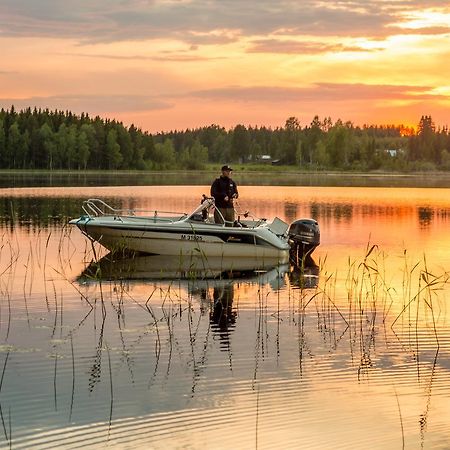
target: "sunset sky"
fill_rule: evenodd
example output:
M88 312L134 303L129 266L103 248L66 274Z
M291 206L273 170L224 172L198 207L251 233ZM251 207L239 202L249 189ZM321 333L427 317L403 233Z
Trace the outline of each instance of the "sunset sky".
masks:
M447 1L385 0L343 0L339 1L293 0L0 0L0 107L21 109L29 106L83 112L134 124L151 132L190 128L216 124L229 128L238 124L275 127L283 126L288 117L295 115L303 126L309 124L315 115L362 124L394 124L417 125L421 115L431 115L436 125L450 125L450 5Z

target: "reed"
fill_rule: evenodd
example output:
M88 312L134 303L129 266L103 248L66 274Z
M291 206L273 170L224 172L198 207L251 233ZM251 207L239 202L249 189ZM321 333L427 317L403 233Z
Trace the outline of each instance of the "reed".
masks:
M428 267L425 255L422 264L418 263L415 264L408 274L409 276L403 284L407 287L407 292L412 294L406 300L400 312L395 318L391 326L393 328L406 312L407 314L408 323L412 323L413 319L410 310L412 304L416 304L416 314L414 319L417 327L418 322L420 307L422 303L425 308L425 313L430 312L432 320L433 331L436 339L436 343L439 349L439 340L436 325L437 319L435 315L435 301L439 292L441 292L449 283L449 277L447 272L438 275L431 273ZM417 275L416 286L417 286L415 294L412 287L413 285L412 278L414 273L417 272L416 269L419 269Z
M101 315L101 324L90 379L91 390L100 379L108 381L108 372L101 370L102 350L107 349L111 401L109 420L109 431L112 426L114 395L112 367L113 350L103 337L105 326L108 331L108 342L114 338L112 328L107 327L108 320L117 318L119 331L123 349L121 363L131 365L128 355L146 338L150 340L152 361L149 385L153 385L166 360L166 379L171 371L173 353L177 351L184 356L193 372L192 396L195 390L210 349L211 318L205 313L215 305L210 301L212 280L206 289L208 300L196 305L199 295L193 293L192 287L202 278L197 267L191 263L185 273L188 287L182 287L181 277L165 282L139 280L139 289L134 290L132 257L128 267L110 279L103 269L100 260L101 252L93 244L77 251L71 242L69 233L62 232L59 239L50 233L45 238L41 236L36 248L30 245L28 255L5 240L0 243L0 288L3 298L2 304L7 304L9 313L5 340L8 341L15 295L14 290L15 272L21 261L25 262L22 289L25 302L33 295L39 268L50 297L49 316L53 321L53 328L48 332L54 337L68 323L67 304L67 292L75 291L87 306L86 316L70 329L64 340L72 361L72 382L69 421L74 410L76 361L79 354L76 344L76 336L80 329L92 322L86 320L92 313ZM305 261L300 264L298 273L289 272L284 292L268 286L261 280L253 281L257 286L254 302L254 352L253 389L257 389L257 410L256 441L258 445L259 384L260 372L265 359L273 356L273 348L278 362L282 352L280 337L283 322L296 327L299 374L303 377L305 370L305 355L313 354L307 335L311 330L309 321L316 325L330 351L335 351L345 334L349 340L358 378L368 377L374 366L375 343L381 329L386 325L394 331L407 332L418 361L423 346L421 332L425 326L433 336L436 347L436 361L441 346L442 306L439 294L449 285L449 273L437 274L431 269L425 255L420 262L411 262L405 250L400 289L393 283L389 257L377 245L367 244L357 259L348 259L345 267L331 268L327 258L319 260L317 285L311 286L302 276L309 270ZM126 345L124 339L125 315L129 319L131 305L145 312L145 322L130 345ZM93 271L88 282L74 279L70 269L74 255L93 264ZM62 403L57 398L62 385L57 385L58 356L62 356L62 346L57 352L54 363L54 398L55 409L61 408ZM0 413L6 440L11 441L11 418L9 431L0 403ZM228 340L227 354L230 370L234 370L230 334ZM57 265L53 268L54 258L49 264L53 242L57 242ZM208 258L201 254L199 268L209 270ZM6 358L0 383L0 395L8 358L9 352ZM403 423L397 394L397 400L403 437ZM94 331L97 335L98 319L94 319ZM185 327L181 332L179 325L183 320ZM207 326L203 323L205 316L209 319ZM51 278L57 273L61 279ZM236 280L229 280L231 287ZM92 281L93 289L88 286Z
M27 287L26 289L29 268L30 269L31 268L30 272L32 273L35 272L31 269L34 267L33 260L33 250L30 242L30 246L28 255L27 260L25 264L25 272L23 280L23 294L25 309L26 310L28 323L29 323L28 305L27 298L27 293L30 297L31 296L32 288L33 277L31 274L28 293L27 292Z
M396 276L388 266L391 262L388 256L377 246L368 244L360 261L348 258L346 269L343 274L337 271L330 271L325 264L321 264L319 284L315 290L306 291L308 295L299 301L299 308L303 308L304 314L311 304L315 306L318 329L327 337L331 338L330 345L336 346L345 333L349 333L349 340L352 354L358 363L358 377L369 372L373 366L372 355L375 349L375 340L380 330L384 329L385 339L388 339L386 325L389 325L394 333L400 323L406 330L415 329L413 340L415 357L419 371L419 358L421 342L419 327L427 326L434 337L437 353L441 345L439 337L441 310L441 298L439 294L448 287L450 277L447 272L436 274L429 269L425 255L421 261L411 263L404 252L404 260L401 287L399 291L392 277ZM299 354L301 357L303 339L302 328L299 326ZM400 305L400 312L392 313ZM345 291L346 304L342 302ZM341 320L342 328L336 320ZM298 322L302 324L300 316Z
M8 431L7 431L2 409L1 402L0 400L0 415L3 429L6 441L10 443L11 446L11 428L10 431L9 429L10 433L8 436ZM4 378L8 361L10 353L10 349L9 348L6 354L1 377L0 382L0 396L2 390ZM11 420L10 423L10 427L11 427L11 423Z

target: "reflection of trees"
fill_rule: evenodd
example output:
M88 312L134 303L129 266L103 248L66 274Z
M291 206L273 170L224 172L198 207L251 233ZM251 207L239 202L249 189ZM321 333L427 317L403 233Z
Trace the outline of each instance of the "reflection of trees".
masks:
M430 226L433 220L434 216L434 210L428 207L419 207L417 211L418 213L419 224L423 227L426 227Z
M100 186L126 186L169 185L190 185L194 184L198 185L209 184L211 181L211 175L207 173L204 174L200 173L193 177L191 173L139 173L137 176L136 173L111 171L106 171L94 173L82 172L44 172L40 173L23 171L19 172L2 173L0 180L0 188L23 187L77 187Z
M322 218L333 218L339 220L343 219L346 221L350 221L353 216L354 212L354 207L352 204L342 203L320 203L312 202L310 206L310 214L312 218L318 220Z
M40 228L45 228L57 225L65 225L70 218L78 217L82 212L81 206L84 198L66 198L44 197L0 197L0 225L13 226L18 226L30 231L36 231ZM120 209L122 200L108 198L104 200L115 205Z
M313 202L309 203L309 213L303 214L300 205L290 201L283 203L285 218L289 223L296 219L302 214L323 222L340 221L349 222L356 217L383 217L394 218L410 216L418 218L421 226L428 226L436 219L448 220L450 216L450 208L433 208L425 206L385 204ZM81 207L85 197L46 197L42 196L22 197L6 196L0 198L0 225L21 227L29 231L36 231L41 228L64 225L72 218L79 217L83 212ZM106 197L102 199L115 208L155 210L151 199L142 198L136 199L131 192L129 197ZM190 208L190 201L182 200L180 204L175 201L166 201L168 210L185 210ZM270 215L273 207L268 205L265 214Z
M448 220L450 216L450 210L448 209L409 205L408 206L400 205L358 203L353 204L341 203L325 203L311 202L310 207L310 217L323 222L335 221L337 222L342 220L349 222L356 217L373 218L378 217L391 219L395 220L402 217L418 217L419 223L422 227L427 227L436 219Z
M288 222L292 222L298 218L297 213L298 215L298 205L294 203L290 202L286 202L284 205L284 211L286 219Z

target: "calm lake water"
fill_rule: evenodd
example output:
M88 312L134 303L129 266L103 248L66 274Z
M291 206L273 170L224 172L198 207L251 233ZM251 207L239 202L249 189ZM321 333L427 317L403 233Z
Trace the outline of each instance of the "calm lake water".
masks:
M313 217L321 224L321 245L313 255L315 264L301 272L288 266L212 279L196 274L184 277L172 273L174 262L157 256L110 262L107 253L67 225L68 220L81 214L81 201L87 198L102 198L116 206L189 212L209 190L208 182L145 186L140 182L81 181L80 186L34 187L48 182L17 181L0 189L0 394L0 448L187 448L191 449L346 448L371 449L450 448L450 189L389 180L352 188L345 179L331 187L315 182L301 186L266 179L240 185L240 208L270 219L277 216L288 222L304 217ZM104 277L92 277L100 266Z

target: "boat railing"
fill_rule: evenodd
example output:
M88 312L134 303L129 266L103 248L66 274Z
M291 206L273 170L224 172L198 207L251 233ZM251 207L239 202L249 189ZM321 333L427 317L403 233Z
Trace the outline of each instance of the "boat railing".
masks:
M235 212L237 216L237 224L244 224L248 227L252 228L256 228L266 223L267 223L267 219L254 216L250 211L246 210L242 210L239 203L235 199L234 206Z
M148 219L151 218L165 221L174 222L182 219L188 217L188 214L184 213L168 211L150 210L139 209L121 208L123 209L114 208L101 199L92 198L84 201L82 205L82 209L89 217L112 216L119 218L124 217L133 217L137 219L142 218Z
M203 196L201 204L189 214L185 213L168 211L121 208L114 208L101 199L93 198L84 201L82 205L82 209L87 216L91 218L95 217L112 216L120 220L123 218L144 219L152 219L159 222L167 222L171 223L190 219L195 221L199 220L211 223L215 223L210 214L214 211L215 205L214 198ZM216 208L217 214L220 216L223 226L255 228L265 223L267 219L255 218L247 212L241 214L237 211L239 219L232 223L225 220L219 209ZM245 218L242 222L240 221L241 215Z
M186 219L198 220L215 224L213 214L216 212L220 219L220 223L216 223L216 225L221 225L224 227L229 227L256 228L266 223L267 222L265 218L256 218L248 211L241 211L236 200L235 199L234 206L237 217L237 220L231 221L227 221L224 217L219 208L216 207L214 197L208 197L204 194L203 194L201 203ZM243 218L241 222L241 217Z

